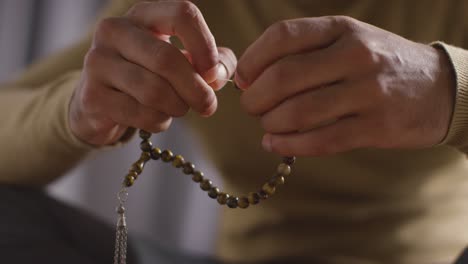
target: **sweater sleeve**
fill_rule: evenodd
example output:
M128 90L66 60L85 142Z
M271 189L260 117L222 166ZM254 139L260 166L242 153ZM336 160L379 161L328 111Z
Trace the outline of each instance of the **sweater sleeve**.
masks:
M463 49L446 44L442 42L436 42L432 45L445 51L450 60L452 68L455 74L456 86L456 93L455 102L452 119L450 124L448 133L442 144L449 145L454 147L465 153L468 153L468 50Z
M16 79L8 83L0 84L0 144L2 153L0 161L0 183L42 185L54 180L69 170L88 154L93 148L77 139L70 130L68 119L68 107L75 88L79 80L83 59L90 46L92 35L91 33L74 45L32 65ZM121 15L127 10L134 0L113 0L109 6L103 10L98 18Z

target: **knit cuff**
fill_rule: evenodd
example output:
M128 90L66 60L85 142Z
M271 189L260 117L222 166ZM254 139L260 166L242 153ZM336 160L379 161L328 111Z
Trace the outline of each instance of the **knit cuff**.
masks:
M464 152L468 152L468 51L463 49L452 46L442 42L435 42L430 45L445 51L449 58L453 70L455 74L456 86L456 95L452 119L449 128L449 130L445 138L441 144L449 145L457 148Z

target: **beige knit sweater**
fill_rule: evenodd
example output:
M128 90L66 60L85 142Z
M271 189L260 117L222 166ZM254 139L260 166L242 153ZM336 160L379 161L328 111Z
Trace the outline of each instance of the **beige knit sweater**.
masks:
M389 150L363 149L329 157L300 159L288 183L274 198L251 210L225 210L219 244L219 257L233 261L270 259L279 256L293 256L302 258L308 264L313 257L321 257L335 263L424 263L449 263L468 242L468 164L464 153L468 152L468 51L444 44L438 43L449 55L456 73L457 93L453 119L447 138L441 146L419 150ZM82 159L92 149L73 137L68 125L67 114L69 101L78 79L83 58L90 42L89 36L76 45L30 67L19 80L4 85L0 91L0 144L2 153L0 161L0 182L21 184L41 184L54 180ZM278 20L296 17L343 14L349 15L414 40L426 43L438 40L468 49L468 1L442 0L395 0L389 1L355 0L314 1L306 0L196 0L219 44L230 47L239 55L269 25ZM231 89L219 91L219 110L211 119L201 119L194 115L186 119L196 130L225 179L225 189L240 194L258 186L277 163L277 157L261 150L260 143L262 131L258 123L245 115L239 107L238 92ZM115 0L103 15L120 15L127 9L132 0Z

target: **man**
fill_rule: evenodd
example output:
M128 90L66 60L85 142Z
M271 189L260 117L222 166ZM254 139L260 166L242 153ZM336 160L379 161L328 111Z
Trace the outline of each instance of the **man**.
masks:
M137 127L156 133L167 129L173 117L183 117L189 110L209 118L202 121L194 114L187 118L198 130L225 178L226 189L239 193L247 191L263 181L260 177L277 163L274 155L267 155L264 150L281 155L301 156L286 187L271 201L246 211L225 211L218 255L225 261L270 261L283 257L288 261L346 263L450 263L468 242L468 234L462 231L468 218L464 208L468 167L464 155L467 144L466 91L468 87L467 51L438 42L431 45L421 44L441 39L457 45L465 45L467 24L460 9L465 11L468 3L453 1L393 1L385 3L368 1L317 2L313 1L245 1L164 1L140 3L132 6L129 1L116 1L108 14L114 16L98 22L91 44L87 42L32 69L24 78L2 90L2 107L17 110L5 116L6 124L1 139L7 153L28 153L27 166L18 167L19 162L8 156L0 162L4 183L45 184L67 170L91 149L126 141ZM232 74L243 94L228 90L215 94ZM178 49L168 41L173 34L181 40L185 50ZM256 147L262 135L263 150ZM243 110L254 118L242 117ZM337 13L346 16L324 16ZM234 54L240 55L238 63Z

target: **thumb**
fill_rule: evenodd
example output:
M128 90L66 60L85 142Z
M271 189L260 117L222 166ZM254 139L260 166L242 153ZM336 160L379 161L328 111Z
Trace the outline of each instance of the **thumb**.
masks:
M209 83L210 86L216 91L217 91L224 87L228 81L234 73L237 65L237 59L235 55L231 49L223 47L218 47L219 61L217 69L216 78L213 82Z

